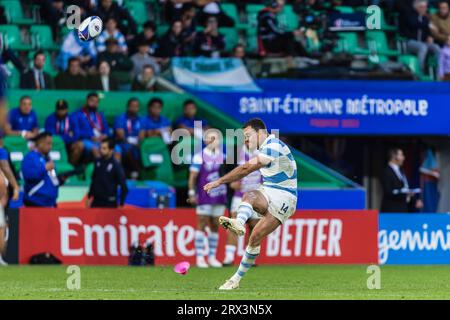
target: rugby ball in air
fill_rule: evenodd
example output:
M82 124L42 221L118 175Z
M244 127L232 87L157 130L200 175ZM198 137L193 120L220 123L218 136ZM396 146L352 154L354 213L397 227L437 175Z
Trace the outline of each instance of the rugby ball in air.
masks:
M80 25L78 29L78 37L83 41L89 41L94 39L102 33L103 24L102 20L97 16L91 16L87 18L80 24Z

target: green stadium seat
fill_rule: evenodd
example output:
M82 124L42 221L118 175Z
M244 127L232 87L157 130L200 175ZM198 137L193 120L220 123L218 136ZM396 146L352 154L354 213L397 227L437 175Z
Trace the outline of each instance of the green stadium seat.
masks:
M5 136L3 141L5 148L9 151L12 164L14 165L16 172L20 172L21 164L22 160L29 151L28 144L27 140L19 136Z
M6 68L10 74L7 79L8 88L11 89L18 89L20 86L20 73L16 68L11 62L9 62L6 64Z
M347 6L337 6L333 8L341 13L349 14L350 13L354 13L354 11L353 7Z
M399 51L390 49L388 45L388 41L386 35L384 31L367 31L365 36L367 45L370 51L376 53L380 55L393 56L399 56L400 52Z
M245 29L245 24L242 24L240 20L239 14L236 5L233 3L222 3L221 6L221 8L225 14L231 18L232 18L235 23L235 27L239 29Z
M36 48L44 50L59 50L60 46L56 43L53 40L52 32L50 26L46 25L35 25L31 26L29 31L32 38L33 46Z
M291 31L296 30L299 26L299 18L297 14L293 11L293 9L292 5L287 5L283 8L285 9L277 15L278 22L280 26L281 27L286 30Z
M334 51L338 53L342 52L346 52L353 55L369 55L370 53L369 49L361 48L359 45L358 38L358 34L354 32L338 32L339 40L337 41L337 45Z
M148 11L145 3L144 2L134 1L127 1L124 6L128 9L131 15L134 19L135 21L138 25L142 25L149 20L148 13Z
M31 25L35 23L34 19L24 17L23 14L23 9L20 1L16 0L1 0L0 2L0 6L4 7L6 16L9 23L21 25Z
M0 25L0 34L3 38L3 42L7 48L9 48L20 51L28 51L32 49L31 45L27 44L22 41L22 37L19 29L17 25Z
M158 25L157 28L156 33L158 37L161 37L169 30L170 26L171 25L164 24L162 25Z
M234 46L238 44L239 42L239 37L238 32L236 28L227 28L223 27L219 29L219 32L224 36L225 44L225 51L227 52L231 52Z
M417 57L412 55L402 55L398 57L398 61L408 67L420 80L427 81L432 81L432 78L426 75L424 75L420 67L420 64Z
M248 35L252 35L257 33L257 19L259 11L261 11L265 6L266 5L252 4L248 4L246 7L247 25L246 30L246 34Z
M61 137L57 136L53 136L53 143L52 150L50 153L50 157L55 163L56 168L58 173L61 173L73 170L73 166L69 163L65 144Z
M161 138L157 137L153 137L151 138L147 138L142 142L141 146L141 157L142 163L145 169L141 173L142 177L147 180L156 180L165 182L169 184L172 184L174 180L174 175L171 158L169 152L168 147Z
M257 35L255 34L249 34L251 35L247 35L245 39L246 39L246 52L252 54L254 54L258 52L258 44Z

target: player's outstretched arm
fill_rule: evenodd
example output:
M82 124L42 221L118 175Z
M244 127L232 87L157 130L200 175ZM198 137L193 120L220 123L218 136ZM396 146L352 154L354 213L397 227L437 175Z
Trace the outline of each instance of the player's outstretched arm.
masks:
M256 157L251 159L247 162L237 167L231 171L220 178L214 181L209 183L204 186L204 190L209 193L213 189L223 184L227 184L232 182L237 181L248 175L254 171L258 170L267 164L262 161L260 157Z

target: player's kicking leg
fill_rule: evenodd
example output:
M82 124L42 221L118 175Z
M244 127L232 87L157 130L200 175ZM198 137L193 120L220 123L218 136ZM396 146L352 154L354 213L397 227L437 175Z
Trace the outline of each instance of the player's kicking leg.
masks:
M231 290L239 287L239 283L242 277L249 269L253 264L260 251L260 241L278 227L281 223L275 218L268 214L268 202L265 196L259 191L255 190L244 194L243 199L237 210L237 219L222 217L220 218L220 222L223 227L241 236L245 234L245 223L253 216L253 209L264 216L256 225L249 239L249 242L237 272L218 289L223 290Z

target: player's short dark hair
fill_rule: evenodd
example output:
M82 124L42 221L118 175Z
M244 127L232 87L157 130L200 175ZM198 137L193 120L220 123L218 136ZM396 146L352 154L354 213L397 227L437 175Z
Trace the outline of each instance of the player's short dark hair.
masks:
M90 99L88 98L94 97L99 98L99 96L97 92L91 92L87 94L86 99Z
M23 95L23 97L22 95L19 101L21 102L26 99L30 99L31 101L31 96L27 95Z
M401 151L403 150L399 147L392 147L390 148L389 148L387 153L387 157L389 161L393 159L397 154L400 150Z
M243 126L243 128L251 127L252 128L256 131L263 130L267 130L266 126L263 120L259 118L255 118L248 120Z
M189 99L185 100L183 104L183 108L184 108L188 105L192 104L196 105L196 102L192 99Z
M32 141L36 143L36 144L40 142L42 140L48 137L52 137L52 134L46 131L42 131L44 132L39 133L37 136L32 139Z
M139 102L139 99L135 97L132 97L128 99L127 103L127 107L128 107L132 104L131 103L135 102Z
M111 138L106 138L101 141L102 144L106 143L107 144L109 149L112 150L114 150L115 146L115 141Z
M151 99L148 102L147 107L149 107L153 105L155 103L159 103L162 107L163 105L164 104L162 99L157 97L155 97Z

